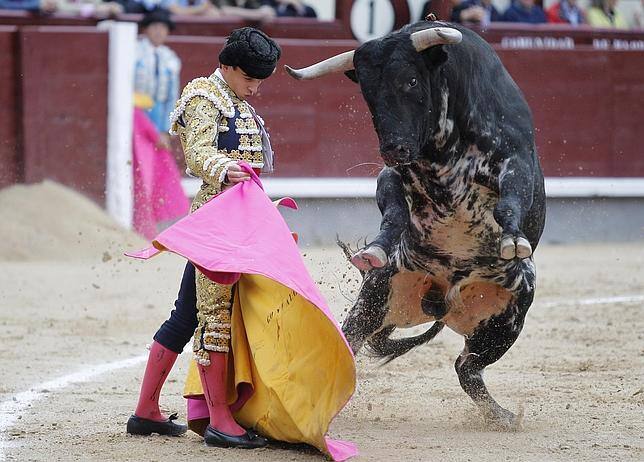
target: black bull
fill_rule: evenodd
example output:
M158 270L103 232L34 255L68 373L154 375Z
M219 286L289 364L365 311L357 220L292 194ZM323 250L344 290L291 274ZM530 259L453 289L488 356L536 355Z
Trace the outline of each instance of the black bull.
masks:
M380 232L374 240L351 259L363 272L364 280L357 300L342 328L355 353L366 343L379 356L392 359L433 338L445 325L465 337L465 347L454 364L462 387L492 422L506 429L517 426L517 416L497 404L487 391L482 374L485 367L499 360L517 339L534 296L536 273L532 254L542 233L545 219L544 182L535 147L532 117L526 101L491 47L476 34L465 28L440 22L419 22L360 46L355 52L348 52L301 70L286 69L296 78L309 79L340 70L359 84L379 138L381 154L386 165L378 177L376 198L383 217ZM430 330L413 338L390 339L393 330L432 321Z

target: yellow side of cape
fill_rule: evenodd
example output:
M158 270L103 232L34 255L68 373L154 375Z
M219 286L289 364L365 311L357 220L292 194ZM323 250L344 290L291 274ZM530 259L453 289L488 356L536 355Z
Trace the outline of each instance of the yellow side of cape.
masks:
M233 353L229 360L229 376L228 403L233 404L237 398L237 386L244 383L252 385L254 394L234 416L242 426L256 428L261 434L277 440L295 443L305 442L327 453L324 437L331 421L353 394L355 387L355 367L353 357L336 328L323 312L294 291L268 278L257 275L243 275L238 284L232 314L231 340ZM204 395L195 362L191 362L184 393L186 397Z

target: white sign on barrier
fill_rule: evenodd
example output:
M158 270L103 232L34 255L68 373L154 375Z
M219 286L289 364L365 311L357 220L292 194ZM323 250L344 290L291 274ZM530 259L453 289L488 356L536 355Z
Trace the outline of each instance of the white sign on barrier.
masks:
M395 15L393 6L389 0L355 0L352 6L351 13L351 28L354 35L359 42L365 42L382 36L387 34L393 30L395 22Z

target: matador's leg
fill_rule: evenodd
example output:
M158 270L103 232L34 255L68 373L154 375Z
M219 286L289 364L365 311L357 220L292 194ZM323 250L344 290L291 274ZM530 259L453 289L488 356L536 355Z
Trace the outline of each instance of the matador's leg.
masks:
M249 433L234 420L226 400L227 370L227 354L230 348L231 318L231 310L233 298L233 285L218 284L206 278L201 272L196 271L198 326L195 332L194 350L205 398L209 411L210 422L204 433L204 440L207 445L226 447L238 447L253 448L265 446L267 441L253 433Z
M206 366L210 364L208 351L225 353L229 352L230 338L232 296L232 285L218 284L210 280L200 271L196 271L197 309L198 326L195 331L193 349L197 362L201 365Z

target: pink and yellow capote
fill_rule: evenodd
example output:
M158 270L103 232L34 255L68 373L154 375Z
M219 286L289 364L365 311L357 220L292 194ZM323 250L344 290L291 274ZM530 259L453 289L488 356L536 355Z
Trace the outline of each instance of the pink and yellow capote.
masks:
M209 278L219 283L236 284L231 323L231 352L228 359L228 399L237 422L272 439L293 443L306 443L316 447L336 461L342 461L358 454L354 443L331 439L325 435L332 420L346 404L354 392L356 380L355 361L351 350L328 306L308 272L290 230L275 206L263 190L259 179L249 166L245 165L253 179L229 188L195 211L158 235L152 242L152 246L128 256L146 259L167 250L185 257ZM185 388L189 420L208 416L198 372L192 360ZM275 204L296 208L294 200L286 198Z

